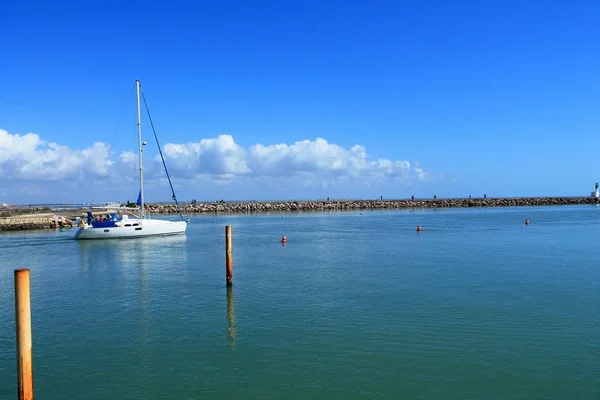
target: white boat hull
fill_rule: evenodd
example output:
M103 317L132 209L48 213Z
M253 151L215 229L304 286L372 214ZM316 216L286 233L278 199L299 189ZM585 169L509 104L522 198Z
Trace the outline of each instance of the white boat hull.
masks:
M136 238L154 236L162 236L182 234L186 231L187 225L187 221L172 221L153 219L128 219L114 227L99 227L95 228L89 225L81 226L75 234L74 239L79 240L102 239L132 238Z

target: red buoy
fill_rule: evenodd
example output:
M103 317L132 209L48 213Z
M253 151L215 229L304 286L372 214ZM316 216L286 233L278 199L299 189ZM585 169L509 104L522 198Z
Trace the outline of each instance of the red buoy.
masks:
M525 225L529 225L529 223L530 223L528 219L525 220Z
M282 243L286 243L287 241L287 240L286 236L283 236L281 240Z
M421 232L422 230L421 226L419 224L416 229L417 232Z

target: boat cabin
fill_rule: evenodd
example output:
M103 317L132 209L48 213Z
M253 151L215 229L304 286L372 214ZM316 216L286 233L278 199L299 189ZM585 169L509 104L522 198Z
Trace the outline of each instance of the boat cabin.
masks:
M118 227L117 223L121 221L122 217L118 214L114 213L102 214L95 217L91 212L87 211L87 220L88 224L95 228L101 228Z

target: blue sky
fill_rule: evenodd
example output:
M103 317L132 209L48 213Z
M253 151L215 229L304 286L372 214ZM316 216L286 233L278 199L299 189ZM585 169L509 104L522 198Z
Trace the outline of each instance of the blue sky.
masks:
M0 47L0 203L135 200L138 189L131 151L136 152L134 79L141 79L179 199L268 199L345 197L468 196L587 195L600 178L598 163L600 116L600 3L591 1L507 1L403 1L167 2L105 2L98 4L29 2L4 5ZM149 124L143 121L146 148L148 200L169 200L170 193L157 164Z

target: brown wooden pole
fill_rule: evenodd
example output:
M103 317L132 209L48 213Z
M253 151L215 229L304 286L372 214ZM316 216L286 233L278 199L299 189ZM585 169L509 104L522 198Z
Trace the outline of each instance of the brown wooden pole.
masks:
M18 400L33 400L33 383L32 350L31 316L30 297L30 269L19 269L14 271L15 297L16 338L17 344L17 372L18 394Z
M226 252L226 286L232 286L232 254L231 247L232 249L231 234L231 226L227 225L225 228Z

